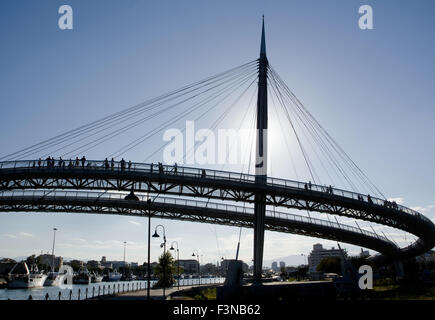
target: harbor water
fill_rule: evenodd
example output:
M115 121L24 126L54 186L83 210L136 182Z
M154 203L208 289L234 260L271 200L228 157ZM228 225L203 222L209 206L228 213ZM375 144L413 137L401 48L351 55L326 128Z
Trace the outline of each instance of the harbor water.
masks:
M85 284L81 285L77 284L26 289L0 289L0 300L28 300L30 295L33 300L82 300L103 295L133 291L139 290L143 290L147 288L147 280L136 280L134 281L104 282ZM190 278L180 279L180 286L184 286L199 285L201 279L201 285L221 283L225 282L225 278L215 277L206 277L204 278ZM157 280L151 280L151 289L155 284ZM174 286L175 287L179 284L176 282Z

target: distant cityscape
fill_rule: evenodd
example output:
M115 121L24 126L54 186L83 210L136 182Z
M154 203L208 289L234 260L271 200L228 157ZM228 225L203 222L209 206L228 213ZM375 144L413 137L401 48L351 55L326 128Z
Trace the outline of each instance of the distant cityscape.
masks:
M83 267L96 272L101 273L110 270L130 270L133 274L144 277L146 273L147 263L143 263L114 260L108 260L105 255L99 260L91 260L65 259L60 256L54 256L48 253L38 255L33 255L27 258L21 257L17 259L5 258L0 259L0 278L4 275L9 267L20 260L27 261L34 259L43 270L50 270L54 262L54 269L58 269L65 265L69 265L76 271ZM346 249L342 249L331 247L330 249L324 248L322 244L315 243L312 250L308 255L303 255L306 262L298 265L288 265L283 261L273 261L270 267L265 266L262 271L266 275L278 275L284 272L294 272L302 268L306 268L306 274L313 278L320 278L319 273L317 269L322 260L329 258L336 258L341 259L349 257ZM213 263L200 264L197 259L181 259L175 261L175 265L179 267L183 274L190 275L197 275L199 273L210 275L225 276L229 263L234 259L223 259L219 262ZM431 251L421 256L417 257L417 261L435 262L435 252ZM253 267L242 261L243 271L246 275L253 272ZM361 252L353 258L366 258L370 257L370 252L361 248ZM152 272L159 263L153 261L150 265Z

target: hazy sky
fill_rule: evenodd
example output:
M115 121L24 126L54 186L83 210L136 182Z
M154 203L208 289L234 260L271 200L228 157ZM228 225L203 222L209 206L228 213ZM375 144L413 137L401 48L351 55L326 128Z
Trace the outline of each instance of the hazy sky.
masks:
M0 3L0 129L0 148L3 155L187 84L258 58L261 21L261 14L265 14L268 57L271 64L310 111L388 197L402 199L404 205L415 207L433 219L435 214L434 136L435 102L435 43L435 3L431 1L211 1L112 1L87 0L40 1L4 0ZM122 260L123 241L127 241L127 260L143 262L146 256L146 220L130 217L68 214L0 213L0 256L16 257L51 250L52 226L58 226L56 253L68 257L95 259L104 255L113 260ZM216 262L222 256L232 258L235 254L238 232L237 228L174 221L156 220L152 225L165 224L168 242L176 240L180 243L180 258L190 258L193 250L199 250L205 262ZM265 260L309 252L313 243L320 242L331 247L332 242L299 236L266 232ZM374 13L374 30L359 30L358 25L358 7L363 4L372 5ZM62 31L58 27L58 7L63 4L70 4L74 11L74 29ZM288 158L271 155L273 175L294 179L288 168ZM252 230L243 230L240 257L246 261L252 260ZM128 156L135 161L142 161L150 150L147 145ZM156 239L152 244L152 259L162 252ZM110 150L110 145L101 153L91 154L87 157L104 158ZM396 241L406 244L410 240L397 235ZM360 249L345 245L353 253ZM159 162L160 154L152 160Z

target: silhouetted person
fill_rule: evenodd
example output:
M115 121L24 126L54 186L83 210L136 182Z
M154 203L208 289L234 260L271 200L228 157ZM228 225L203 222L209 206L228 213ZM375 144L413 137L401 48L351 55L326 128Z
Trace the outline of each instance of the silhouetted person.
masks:
M109 169L109 162L107 158L105 158L104 163L105 169Z
M373 203L371 197L369 193L367 196L367 200L369 203Z
M38 163L38 167L42 166L41 165L41 161L42 163L41 158L39 158Z
M309 190L313 189L312 188L312 184L310 180L308 184Z
M163 166L161 162L158 163L159 169L159 173L161 173L162 175L164 168L163 170Z
M178 166L177 168L177 163L174 163L174 173L177 174L177 170Z
M206 170L204 169L202 169L202 172L201 177L204 178L206 177Z
M130 171L132 164L131 160L130 159L128 162L128 168Z
M121 170L124 170L125 168L125 160L122 158L120 162Z
M84 168L86 161L86 159L84 155L81 159L82 165L83 169Z
M111 161L111 168L113 171L114 167L114 158L112 158Z
M80 165L80 161L78 157L76 157L75 162L75 166L79 167L78 166Z

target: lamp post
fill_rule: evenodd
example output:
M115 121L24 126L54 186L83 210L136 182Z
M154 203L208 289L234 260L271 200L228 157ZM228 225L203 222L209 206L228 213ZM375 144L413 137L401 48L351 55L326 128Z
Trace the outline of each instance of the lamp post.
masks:
M149 199L147 200L148 210L148 249L147 258L148 262L147 267L147 300L151 299L150 298L150 274L151 270L150 263L150 250L151 224L151 209L150 211L151 203L151 199Z
M302 253L302 254L300 255L305 257L306 264L308 265L308 262L307 255Z
M177 264L178 280L178 289L180 289L180 275L179 258L179 248L178 243L177 241L173 241L171 244L171 248L168 250L175 250L173 246L174 242L176 244L177 260Z
M124 277L126 273L126 241L122 242L124 243L124 249L123 264L124 268L123 269L124 273Z
M54 254L55 242L56 231L58 230L55 226L53 229L54 234L53 239L52 256L52 268L53 276L54 278L55 264L55 258Z
M222 274L225 278L226 274L226 271L228 270L223 270L222 263L223 265L223 263L226 259L223 255L221 258L221 263L220 270Z
M196 251L196 254L198 262L198 271L199 283L199 287L201 284L200 267L199 253L198 250L195 250L194 250L192 254L193 257L195 257L195 251Z
M163 280L165 280L166 265L165 261L166 257L166 238L165 229L163 225L157 225L155 228L155 232L152 237L156 238L160 237L158 233L157 232L157 228L160 227L163 229L163 242L160 246L164 248L163 260L164 264L163 265ZM165 286L164 282L162 282L163 286L163 299L165 299Z

